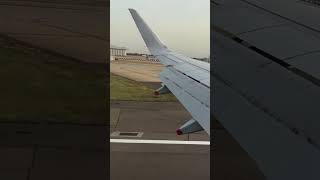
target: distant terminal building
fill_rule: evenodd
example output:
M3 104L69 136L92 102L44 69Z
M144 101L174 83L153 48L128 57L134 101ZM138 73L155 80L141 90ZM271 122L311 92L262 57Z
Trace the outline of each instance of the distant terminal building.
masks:
M116 60L117 57L123 57L127 56L126 50L128 50L124 47L119 47L112 45L110 45L110 57L111 61L114 60Z

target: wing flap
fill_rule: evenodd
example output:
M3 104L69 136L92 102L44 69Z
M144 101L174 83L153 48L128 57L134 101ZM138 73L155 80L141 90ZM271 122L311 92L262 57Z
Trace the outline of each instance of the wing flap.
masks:
M206 98L205 94L210 96L208 88L201 88L195 93L188 91L188 89L190 90L193 88L188 88L188 86L196 86L196 84L192 84L194 81L183 75L169 68L167 68L161 73L160 78L183 105L190 113L195 120L199 123L206 132L210 135L210 98Z

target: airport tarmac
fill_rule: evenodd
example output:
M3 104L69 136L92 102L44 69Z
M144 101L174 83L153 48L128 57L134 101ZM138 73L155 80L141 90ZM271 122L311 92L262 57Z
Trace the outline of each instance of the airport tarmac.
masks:
M53 1L45 0L30 1L24 0L6 0L0 2L0 10L1 14L0 19L0 33L13 37L18 40L25 42L44 49L48 49L57 53L87 62L104 63L108 62L106 57L109 45L109 38L107 24L108 20L109 8L107 8L107 1L99 0L90 0L86 1L82 0L78 1L58 0Z
M131 79L136 81L143 82L161 82L159 76L164 66L162 64L158 63L151 62L145 61L132 61L122 60L124 61L118 60L119 61L114 60L116 61L112 61L110 65L110 69L111 73Z
M143 144L125 143L110 143L110 152L111 180L139 179L143 180L152 179L156 180L171 179L183 179L187 180L191 179L210 180L210 145L204 145L157 144L149 143ZM112 140L113 139L162 140L195 141L209 141L208 135L204 132L199 132L194 134L177 136L175 132L176 128L180 127L183 123L191 118L189 113L184 109L180 103L176 102L141 102L117 101L111 103L111 118L110 131ZM138 132L143 134L139 137L135 136L122 136L115 132ZM116 133L116 137L111 135Z

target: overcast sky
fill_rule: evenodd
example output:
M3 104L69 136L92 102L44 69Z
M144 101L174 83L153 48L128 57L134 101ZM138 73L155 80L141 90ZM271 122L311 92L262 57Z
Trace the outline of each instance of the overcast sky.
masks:
M209 0L111 0L110 4L111 8L111 22L110 32L111 44L117 46L123 46L128 48L128 52L149 53L142 38L127 8L135 8L138 12L151 28L158 36L164 44L171 49L188 56L193 57L208 57L210 50L210 4Z

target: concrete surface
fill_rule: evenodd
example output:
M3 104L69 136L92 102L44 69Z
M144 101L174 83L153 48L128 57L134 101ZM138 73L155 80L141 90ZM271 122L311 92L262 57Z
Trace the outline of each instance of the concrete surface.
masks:
M127 145L119 144L111 144L111 154L110 158L111 162L111 180L118 180L137 179L146 180L180 179L189 180L210 180L210 163L209 159L210 151L208 146L177 145L149 145L125 144Z
M188 179L210 180L210 146L188 145L149 144L124 144L110 143L110 171L112 180L139 179L143 180L152 179L156 180L169 179ZM209 141L208 135L203 132L187 135L178 136L175 133L176 128L180 127L184 122L190 119L190 114L184 109L180 103L176 102L134 102L119 101L111 103L111 111L114 112L112 125L117 124L111 127L110 133L117 131L124 132L143 132L142 138L133 137L130 139L175 140L196 140ZM124 138L122 137L111 137L114 138Z

